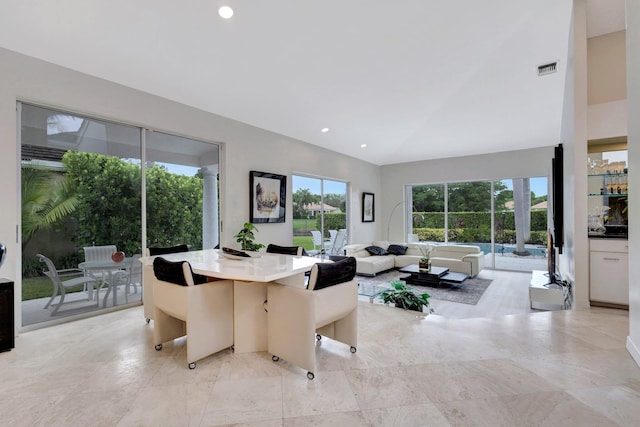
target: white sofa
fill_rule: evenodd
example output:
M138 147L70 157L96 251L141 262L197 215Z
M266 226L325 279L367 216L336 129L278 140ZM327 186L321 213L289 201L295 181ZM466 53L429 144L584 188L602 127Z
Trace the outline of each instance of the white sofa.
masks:
M484 267L484 254L478 246L468 245L439 245L423 243L397 243L385 241L374 241L367 244L356 244L348 245L343 248L346 256L356 257L357 266L356 271L360 275L374 276L381 272L418 263L420 259L428 253L433 266L447 267L453 272L461 272L475 277ZM387 250L390 245L399 245L408 247L404 255L372 255L365 249L370 246L376 246Z

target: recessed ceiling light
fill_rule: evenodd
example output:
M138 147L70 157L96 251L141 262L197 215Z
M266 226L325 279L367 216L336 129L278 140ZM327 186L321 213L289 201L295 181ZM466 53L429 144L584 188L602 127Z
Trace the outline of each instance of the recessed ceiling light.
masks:
M221 17L225 19L229 19L233 16L234 12L232 8L229 6L221 6L218 11L220 17Z
M367 144L365 143L363 144L361 144L360 147L363 148L367 147Z
M322 128L321 131L323 133L327 133L330 129L326 127L324 128Z

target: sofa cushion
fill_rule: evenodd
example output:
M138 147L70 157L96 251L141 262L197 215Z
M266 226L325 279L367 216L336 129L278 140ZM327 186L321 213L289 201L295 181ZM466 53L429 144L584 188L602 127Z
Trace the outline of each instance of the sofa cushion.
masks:
M391 269L395 267L395 260L396 256L390 255L384 256L371 256L356 258L357 264L357 273L359 274L373 276L380 272L385 271Z
M377 246L369 246L364 249L370 254L374 256L377 256L388 255L388 254L387 250L381 247Z
M394 255L404 255L406 252L408 248L407 246L395 244L390 244L387 250L388 253Z

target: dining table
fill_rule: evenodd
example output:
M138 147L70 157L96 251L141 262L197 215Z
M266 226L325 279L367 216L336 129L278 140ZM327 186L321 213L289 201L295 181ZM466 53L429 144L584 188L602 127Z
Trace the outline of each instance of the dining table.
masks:
M193 251L162 255L157 255L171 261L189 261L194 273L215 278L234 280L234 352L238 353L267 351L267 313L265 309L265 302L267 298L267 288L270 283L275 283L303 288L305 284L305 273L309 271L314 264L321 262L332 262L324 258L256 252L247 252L250 256L243 259L227 256L220 250L214 249ZM143 298L145 317L153 320L153 282L155 278L153 271L153 261L155 255L139 258L143 265Z
M129 257L125 257L122 261L118 262L108 259L85 261L77 265L79 269L88 273L95 277L102 276L102 281L99 285L101 288L105 283L108 287L103 300L103 307L106 307L109 294L112 292L113 306L117 306L117 281L114 277L114 274L120 271L127 271L131 266L133 258ZM92 287L88 289L88 298L93 300L93 289Z

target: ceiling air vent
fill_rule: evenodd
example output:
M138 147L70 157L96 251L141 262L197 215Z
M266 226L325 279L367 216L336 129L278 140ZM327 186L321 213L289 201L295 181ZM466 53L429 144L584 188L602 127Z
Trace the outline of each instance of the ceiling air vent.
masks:
M538 66L538 76L542 76L554 73L557 71L557 62L558 61Z

